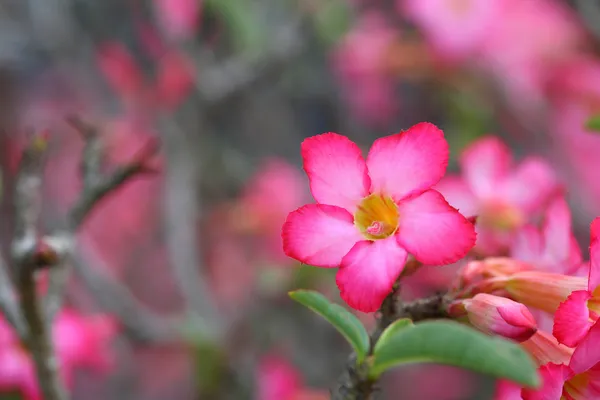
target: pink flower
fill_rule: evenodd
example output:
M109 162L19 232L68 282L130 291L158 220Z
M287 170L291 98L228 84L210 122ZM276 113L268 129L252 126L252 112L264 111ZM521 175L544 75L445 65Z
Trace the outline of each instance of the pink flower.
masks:
M381 138L375 141L365 161L358 146L346 137L333 133L327 133L306 139L302 145L302 154L312 193L317 203L306 205L291 213L284 224L282 233L284 250L287 255L304 263L325 268L340 267L335 278L342 297L351 307L364 312L376 311L401 273L409 252L422 263L432 265L449 264L465 256L472 247L476 237L472 223L450 206L439 192L431 189L444 175L450 150L441 130L429 123L420 123L401 133Z
M600 348L598 344L600 340L600 324L596 323L589 331L576 347L567 365L563 363L549 363L539 368L543 381L543 387L537 391L523 389L522 394L524 400L568 399L587 400L594 400L600 398Z
M143 74L136 61L127 48L120 43L114 42L107 42L100 45L97 51L97 62L100 70L107 82L116 93L120 96L123 101L127 102L138 101L144 86L144 81Z
M325 400L329 398L328 394L324 391L314 390L306 388L300 374L291 364L281 357L274 355L270 355L263 358L260 363L258 370L258 387L257 400Z
M489 33L482 47L481 62L492 74L499 78L501 87L506 90L509 97L509 104L516 104L515 111L530 110L544 100L544 90L549 73L563 60L567 60L580 51L584 37L580 22L575 14L565 3L554 0L504 0L502 8L494 16L493 25L489 27Z
M587 290L574 291L559 307L556 313L553 333L560 342L572 347L574 347L583 339L594 322L598 320L600 308L600 218L596 218L591 225L590 256L589 274L588 279Z
M63 310L58 316L53 327L53 340L59 363L59 370L62 378L68 386L72 385L72 375L75 370L83 368L90 368L100 371L106 371L112 360L108 343L115 332L116 326L111 319L104 316L85 317L69 310ZM5 320L0 320L0 390L8 392L15 390L20 392L26 400L41 400L41 394L38 386L34 368L30 355L21 345L19 340Z
M391 77L386 75L383 65L388 49L393 42L396 34L395 30L388 24L383 15L377 13L369 12L363 15L352 30L345 37L335 51L332 62L352 110L360 119L372 124L378 125L386 123L396 114L397 108L394 83Z
M452 61L458 61L475 55L486 39L490 32L490 27L503 3L498 0L398 0L399 8L422 29L423 33L438 54Z
M185 39L194 34L199 24L202 0L154 0L155 14L166 34L170 37L176 39Z
M531 225L527 225L517 232L511 248L511 256L516 259L530 264L543 271L559 273L570 275L576 273L582 263L581 251L571 229L571 215L567 204L563 197L558 197L548 207L541 230Z
M156 75L155 90L157 106L172 109L176 107L182 103L190 92L194 83L194 71L192 63L184 54L174 51L170 51L163 55L158 62L158 66Z
M520 342L527 340L537 331L537 325L533 316L526 307L522 304L506 298L488 294L481 293L476 295L471 299L467 299L455 304L450 307L450 313L452 314L454 310L460 309L466 312L469 322L476 328L485 333L499 335Z
M230 217L230 223L235 231L250 233L261 241L259 251L261 249L269 262L275 261L282 264L289 260L282 251L281 227L289 213L297 208L308 200L308 193L305 188L303 177L300 170L283 159L271 158L264 161L246 185L241 196Z
M509 150L497 137L489 136L478 140L465 149L460 159L463 176L446 178L436 187L448 200L451 205L459 209L461 213L469 217L477 215L477 250L486 254L494 255L508 247L515 231L526 223L532 214L538 213L549 199L560 187L550 166L537 157L528 157L515 167Z
M390 371L390 379L386 381L386 388L385 392L391 394L385 399L392 400L396 400L400 398L403 400L422 400L426 399L445 400L459 400L472 398L474 393L477 389L477 377L469 371L456 367L445 365L425 364L417 365L406 368Z

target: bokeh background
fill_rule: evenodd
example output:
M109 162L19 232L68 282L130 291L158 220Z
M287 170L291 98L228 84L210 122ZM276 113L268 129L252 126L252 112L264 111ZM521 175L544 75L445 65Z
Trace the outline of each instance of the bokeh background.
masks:
M573 210L574 228L582 246L587 246L589 221L600 212L600 136L588 127L590 118L600 111L600 3L586 0L5 0L0 3L0 106L2 187L10 189L19 152L29 130L50 130L50 154L44 180L44 229L59 227L81 187L78 177L83 140L64 118L75 114L102 132L108 169L130 160L149 137L161 139L160 172L140 176L104 200L78 233L77 269L69 284L66 305L75 317L89 322L108 315L115 323L110 330L88 325L82 332L96 337L87 342L67 328L57 340L67 347L86 346L90 362L75 365L70 384L74 399L243 399L276 400L326 399L350 352L348 344L327 323L288 299L288 290L312 287L339 301L333 271L302 266L283 255L279 230L288 212L312 200L301 167L300 144L305 137L329 131L345 134L366 150L375 138L406 129L420 121L431 121L443 129L453 152L450 170L457 171L457 158L464 147L485 134L495 134L511 147L517 159L529 154L545 157L558 174ZM490 399L494 383L469 372L432 365L407 367L387 375L380 388L382 400L441 400ZM453 271L426 268L412 278L402 296L412 298L445 289ZM21 367L14 352L0 350L0 388L7 399L17 398L14 371ZM2 233L5 244L10 236L12 210L7 196L3 196ZM373 325L373 315L358 315L368 327Z

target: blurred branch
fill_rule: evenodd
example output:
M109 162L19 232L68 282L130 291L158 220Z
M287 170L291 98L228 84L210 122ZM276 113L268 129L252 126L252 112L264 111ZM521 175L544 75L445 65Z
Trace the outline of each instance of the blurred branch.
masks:
M387 296L379 310L380 315L375 329L371 335L371 353L375 344L385 329L395 321L404 318L409 318L414 322L430 319L446 318L445 306L448 300L446 296L440 294L427 298L416 300L412 302L401 304L397 304L396 295L397 287L391 294ZM368 371L365 365L357 366L356 361L356 355L353 353L349 358L346 369L339 378L336 388L331 392L331 400L370 400L375 389L376 382L368 379L367 375Z
M19 168L14 196L15 212L15 231L12 244L12 259L17 279L17 286L20 297L20 310L27 326L25 333L21 338L32 354L38 379L44 399L49 400L67 400L67 395L58 374L58 364L52 343L51 326L47 323L45 314L39 297L37 293L35 275L36 271L43 266L50 267L58 261L58 256L49 243L39 237L37 226L41 210L41 186L47 138L45 134L33 136L23 152Z
M300 14L297 18L282 27L279 33L273 35L274 40L268 44L263 53L258 56L250 56L245 54L235 55L224 61L216 61L214 55L207 49L201 48L192 44L187 45L185 50L195 63L198 74L196 78L196 89L204 102L211 105L218 104L235 94L240 92L264 77L271 77L297 57L306 46L302 30L306 24L306 18L304 14Z
M105 174L101 171L103 156L103 148L100 135L96 128L72 116L68 121L80 134L85 142L80 169L83 181L83 190L68 216L68 230L59 234L73 239L77 230L95 206L107 195L118 189L135 176L148 172L155 172L148 166L148 160L158 152L158 142L154 140L149 140L132 160L127 164L119 167L109 174ZM53 269L50 274L48 292L46 298L46 311L52 320L61 307L64 297L64 292L71 269L71 256L70 251L61 258L61 266ZM78 268L86 268L86 263L77 263ZM107 282L106 278L103 282Z
M102 308L118 317L128 336L141 343L162 343L169 342L179 339L179 334L174 330L175 322L166 320L155 314L136 299L132 294L129 289L107 274L108 267L101 265L105 263L101 255L91 249L87 249L85 256L81 250L75 252L72 259L76 272ZM93 262L93 266L86 265Z
M200 207L197 192L200 171L198 155L193 147L188 143L189 138L172 117L165 117L162 121L162 126L165 138L165 152L167 161L165 194L166 234L167 245L174 270L175 276L179 284L188 309L192 316L200 319L202 326L197 327L204 331L205 339L214 341L218 343L223 339L224 326L218 315L217 308L209 286L201 272L201 254L199 233L197 229Z

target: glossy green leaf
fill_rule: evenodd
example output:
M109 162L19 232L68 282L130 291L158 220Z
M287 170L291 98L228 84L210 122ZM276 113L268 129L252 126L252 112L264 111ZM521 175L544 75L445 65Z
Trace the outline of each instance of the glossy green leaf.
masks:
M540 382L536 366L530 356L518 344L496 337L488 336L467 326L451 321L431 321L415 324L412 328L396 329L391 333L384 336L378 342L374 353L374 357L370 372L370 377L375 378L385 371L396 366L417 363L433 363L451 365L471 370L497 378L507 379L527 387L538 387Z
M365 358L368 353L370 345L370 339L364 327L357 317L352 314L342 306L332 303L321 294L315 291L307 290L297 290L289 293L290 297L323 317L335 327L347 340L353 348L357 356L357 362L361 363Z
M600 115L594 115L591 117L586 121L585 128L589 131L600 133Z
M391 324L383 331L376 344L373 352L377 352L377 351L381 344L385 344L388 340L400 331L404 329L414 328L413 322L408 318L404 318L397 320Z

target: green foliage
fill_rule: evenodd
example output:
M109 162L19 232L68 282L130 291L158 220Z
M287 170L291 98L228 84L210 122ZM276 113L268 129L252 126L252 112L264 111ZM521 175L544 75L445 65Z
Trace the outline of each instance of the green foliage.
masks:
M401 330L414 327L413 321L408 318L403 318L398 320L397 320L387 327L382 333L377 342L374 349L374 352L377 352L379 347L383 345L393 338L394 335L398 334Z
M352 13L348 1L344 0L322 0L318 2L319 6L313 17L314 26L318 36L322 40L328 45L332 45L338 42L341 37L348 31L352 23Z
M236 51L248 54L255 54L261 51L266 38L264 26L259 20L257 11L252 2L244 0L206 0L203 7L212 12L224 21L233 42Z
M507 379L527 387L538 387L540 382L536 366L530 357L518 344L496 337L491 337L453 321L434 321L424 322L413 325L402 320L388 327L376 345L369 375L374 379L390 368L401 365L416 363L433 363L451 365L471 370L497 378Z
M353 348L357 356L357 362L361 363L368 354L370 345L370 339L364 327L357 317L352 314L343 307L337 304L331 303L321 294L315 291L305 290L297 290L289 293L291 298L310 309L324 318L336 328L347 340Z
M597 114L592 116L586 121L585 126L586 130L596 133L600 133L600 114Z

